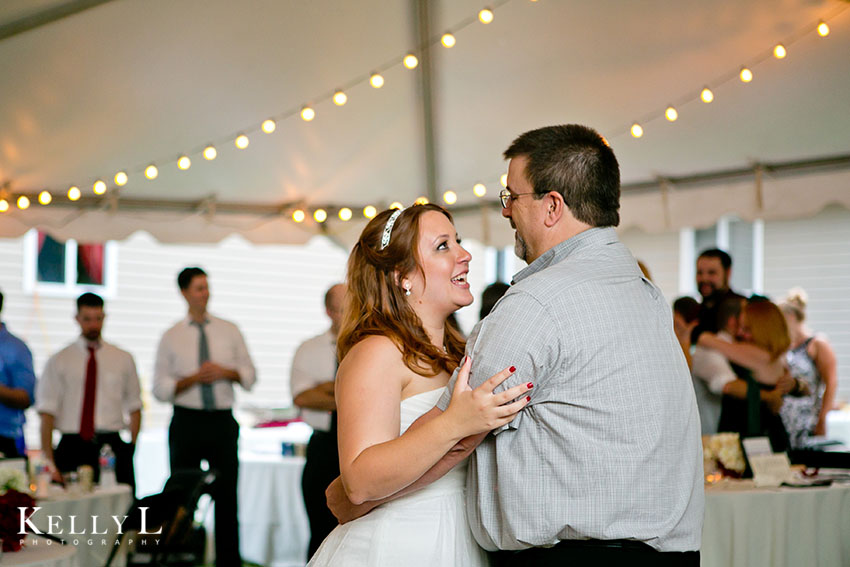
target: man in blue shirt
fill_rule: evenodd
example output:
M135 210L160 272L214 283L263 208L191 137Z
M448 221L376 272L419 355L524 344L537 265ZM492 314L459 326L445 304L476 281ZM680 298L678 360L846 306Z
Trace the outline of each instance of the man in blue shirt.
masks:
M0 452L6 457L25 457L25 448L23 434L24 410L34 403L35 377L31 352L24 342L9 332L5 324L0 321ZM3 295L0 291L0 312L2 312Z

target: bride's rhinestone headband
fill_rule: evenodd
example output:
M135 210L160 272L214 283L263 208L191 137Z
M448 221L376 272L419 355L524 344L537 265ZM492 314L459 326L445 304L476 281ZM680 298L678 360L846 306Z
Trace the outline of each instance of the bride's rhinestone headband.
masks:
M387 221L382 234L380 250L382 250L386 248L390 241L392 230L395 223L398 218L404 209L400 208L395 210L391 215Z

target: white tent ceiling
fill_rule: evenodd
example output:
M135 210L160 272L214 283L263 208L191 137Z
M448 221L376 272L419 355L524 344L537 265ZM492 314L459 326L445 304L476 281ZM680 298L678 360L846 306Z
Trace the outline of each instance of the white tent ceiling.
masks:
M482 181L492 206L505 165L499 155L517 134L540 125L575 122L591 125L607 137L619 158L624 185L623 224L651 230L709 224L724 212L764 218L811 214L835 200L850 205L850 4L837 0L718 0L646 1L511 0L494 2L495 21L485 26L474 18L486 0L434 0L428 3L431 35L455 30L456 47L431 47L431 121L424 120L420 67L412 72L400 66L401 55L417 49L416 0L245 0L101 0L101 4L0 40L0 180L7 197L50 189L54 203L0 215L0 236L15 236L34 225L79 240L122 238L142 228L163 241L214 241L236 231L257 242L302 242L318 231L316 223L293 224L290 207L386 205L395 199L407 204L428 192L427 123L432 126L434 187L438 196L449 188L457 192L463 234L503 245L513 237L494 206L479 212L471 186ZM628 184L835 156L831 166L802 171L716 179L696 188L673 182L664 191L629 188ZM64 0L5 0L0 6L0 31L74 3ZM363 224L330 220L323 229L349 242ZM91 195L91 184L97 177L109 181L110 191L102 200ZM384 88L372 89L365 78L387 64ZM73 205L63 196L69 185L78 185L88 197ZM779 40L788 44L788 57L780 61L766 55ZM756 78L745 86L734 75L742 64L750 65ZM704 85L714 86L715 102L706 105L695 98ZM661 115L669 102L678 105L680 120L669 124ZM303 104L313 104L318 117L308 124L297 116ZM348 104L336 108L329 96L338 87L346 88ZM820 18L828 19L831 35L821 39L811 29ZM218 159L206 163L199 151L210 142L218 147ZM130 173L129 183L115 192L112 176L121 169ZM632 121L642 121L646 135L635 140L627 132ZM251 137L248 149L236 150L232 139L242 131ZM267 117L280 117L273 135L258 131ZM148 182L141 172L150 162L159 166L159 178ZM179 172L174 162L184 152L193 160L191 169Z

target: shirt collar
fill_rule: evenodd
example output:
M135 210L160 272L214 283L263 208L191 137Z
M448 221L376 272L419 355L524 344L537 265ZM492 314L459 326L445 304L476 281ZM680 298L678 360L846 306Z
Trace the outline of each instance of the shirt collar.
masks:
M194 323L194 319L190 316L192 315L187 314L183 321L188 326L192 326ZM204 324L206 325L210 323L212 319L211 315L207 312L205 315Z
M75 342L83 351L87 350L89 346L93 346L97 350L101 349L105 343L101 336L97 341L93 342L88 341L86 338L80 335Z
M554 246L545 252L533 262L513 277L512 284L516 284L522 280L555 264L559 263L577 251L588 247L613 243L618 241L615 229L611 227L592 227Z

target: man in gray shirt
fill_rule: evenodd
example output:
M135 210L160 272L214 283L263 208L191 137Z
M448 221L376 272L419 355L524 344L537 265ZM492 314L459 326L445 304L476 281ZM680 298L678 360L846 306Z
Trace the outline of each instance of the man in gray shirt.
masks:
M613 227L619 223L619 167L612 150L599 134L584 126L570 125L536 129L518 137L503 155L510 160L507 188L501 194L504 215L516 231L515 253L530 265L515 276L512 287L471 334L466 347L474 362L469 385L474 388L507 365L517 370L498 390L533 381L531 403L509 424L487 436L470 457L467 499L469 522L477 542L492 553L494 565L548 565L599 561L604 564L698 565L704 505L700 424L688 367L674 334L670 309L661 292L643 276L628 249L620 243ZM438 404L424 419L448 408L455 376Z

